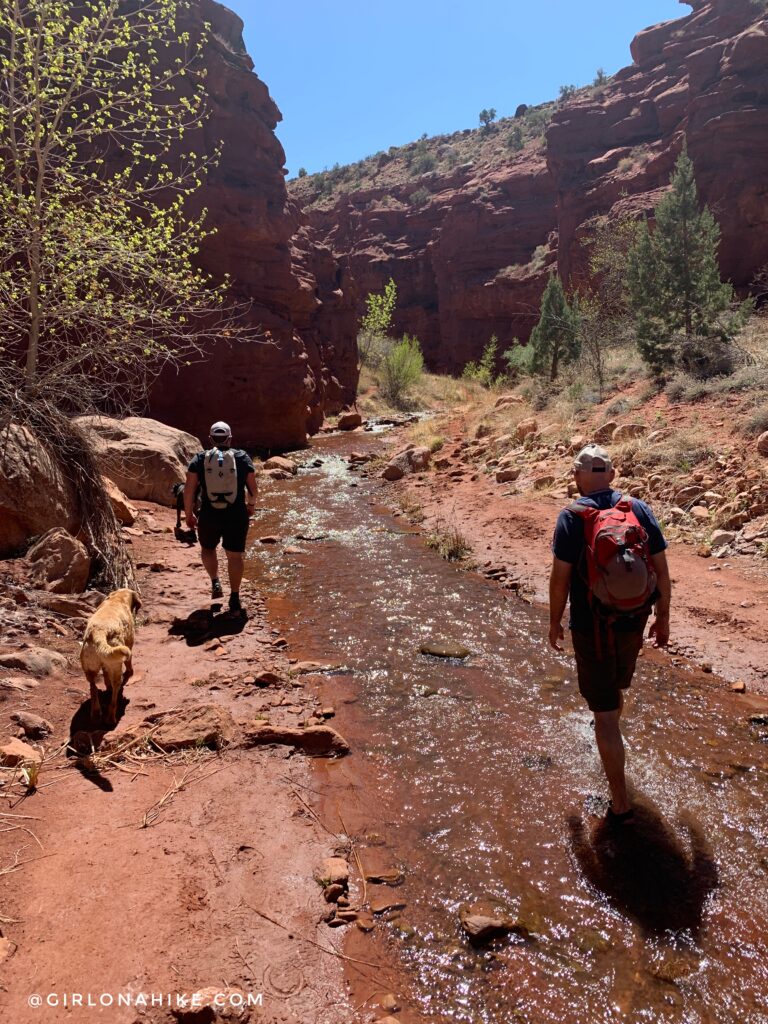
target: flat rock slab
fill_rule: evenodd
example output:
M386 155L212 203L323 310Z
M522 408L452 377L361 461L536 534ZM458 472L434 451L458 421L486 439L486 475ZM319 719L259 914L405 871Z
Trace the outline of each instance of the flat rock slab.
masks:
M0 668L22 670L36 676L47 676L58 670L63 670L67 665L67 660L65 656L57 652L45 648L31 647L24 650L0 655Z
M421 645L420 650L422 654L443 658L450 658L464 660L472 654L470 650L461 644L448 641L431 641Z
M159 712L146 717L140 724L124 731L113 733L107 738L102 746L103 750L118 749L125 743L147 734L150 742L165 752L194 748L220 749L233 742L236 734L236 725L230 713L224 708L211 704L202 704L188 708Z
M25 762L34 762L40 764L42 761L42 753L39 751L17 738L12 738L6 743L0 746L0 764L6 767L14 767Z
M249 746L275 744L292 746L310 756L321 757L339 757L350 753L350 746L342 736L329 726L319 725L303 728L271 725L273 724L258 722L245 728L244 743Z

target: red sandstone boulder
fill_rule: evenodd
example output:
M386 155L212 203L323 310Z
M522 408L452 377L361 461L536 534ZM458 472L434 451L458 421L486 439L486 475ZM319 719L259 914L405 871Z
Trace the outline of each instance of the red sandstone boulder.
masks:
M757 446L758 453L764 456L768 456L768 430L758 437Z
M154 502L168 506L175 504L172 489L174 484L184 482L188 465L202 447L196 437L149 418L131 417L120 420L107 417L90 416L78 418L77 422L91 433L98 455L102 473L113 481L129 498Z
M90 572L91 560L84 545L61 527L56 527L44 534L27 552L26 560L32 567L37 580L45 589L54 593L82 593L86 586Z
M27 428L12 424L0 433L0 557L19 551L30 538L44 533L54 527L61 527L71 533L76 533L79 526L77 498L74 489L46 448Z

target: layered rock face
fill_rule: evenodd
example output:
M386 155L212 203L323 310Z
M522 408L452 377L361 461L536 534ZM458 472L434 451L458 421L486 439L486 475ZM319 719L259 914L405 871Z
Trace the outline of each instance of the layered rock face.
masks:
M461 369L496 334L502 349L508 347L517 336L526 339L536 321L539 297L555 259L554 235L557 223L555 194L542 151L524 155L491 173L475 172L470 168L458 168L447 178L429 181L434 196L427 206L415 209L408 203L418 183L351 193L341 198L331 210L311 209L307 214L315 238L329 245L341 268L339 283L347 304L362 314L367 293L381 290L391 276L398 287L395 329L417 335L431 369L450 372Z
M273 131L282 117L266 86L256 75L242 42L242 21L228 9L209 0L197 0L188 16L193 27L209 21L211 27L204 50L209 117L203 128L186 141L190 149L210 153L221 144L221 159L196 197L197 208L208 208L208 223L217 229L200 250L200 265L217 279L230 275L233 298L250 303L249 321L269 332L270 342L244 345L222 340L209 347L201 361L178 372L165 372L151 391L150 414L205 439L211 422L222 418L231 423L238 445L278 450L304 444L307 432L322 423L324 408L355 397L354 336L337 327L334 352L319 342L322 322L339 298L333 294L336 269L329 252L296 252L297 267L294 273L291 238L301 230L300 212L288 206L283 167L286 157ZM336 366L345 376L340 381L334 372Z
M558 266L563 279L577 285L586 277L588 253L582 242L593 231L596 218L650 213L667 185L684 137L695 166L701 199L710 205L722 228L721 261L723 276L745 290L768 257L768 9L753 0L691 0L692 14L641 32L630 46L634 63L618 72L605 86L558 109L547 131L545 148L530 148L495 168L458 167L448 175L426 179L433 197L420 209L407 205L419 182L410 181L394 188L359 191L342 196L331 210L309 209L308 216L314 237L329 247L341 267L338 281L347 305L361 314L366 293L381 290L391 275L398 285L397 329L418 335L431 369L460 370L496 333L501 352L516 338L526 341L538 317L539 299L550 270Z
M547 135L547 160L558 195L559 263L563 278L584 276L586 259L581 241L595 215L651 212L667 182L684 139L694 164L701 200L709 205L721 226L720 262L723 275L741 290L749 287L756 272L768 263L768 183L765 172L768 161L768 8L751 0L692 0L693 12L683 19L654 26L639 34L630 45L634 64L621 70L592 101L569 105L554 116Z

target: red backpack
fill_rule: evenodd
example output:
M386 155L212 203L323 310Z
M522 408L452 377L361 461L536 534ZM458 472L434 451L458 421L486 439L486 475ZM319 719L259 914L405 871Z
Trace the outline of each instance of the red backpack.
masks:
M614 507L602 510L576 503L569 510L579 517L584 525L586 582L588 587L590 604L595 612L611 620L649 610L656 590L657 580L650 553L648 535L636 516L630 499L622 497Z

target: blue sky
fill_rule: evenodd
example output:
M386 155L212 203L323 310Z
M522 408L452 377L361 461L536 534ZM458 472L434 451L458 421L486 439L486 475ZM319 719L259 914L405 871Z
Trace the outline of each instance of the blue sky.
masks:
M266 82L284 117L276 131L286 151L287 166L292 177L302 165L311 173L337 163L346 164L383 149L417 139L425 132L431 135L477 126L480 109L494 106L501 117L512 113L520 102L533 104L557 97L560 84L582 85L591 81L598 66L610 73L631 62L628 43L641 28L690 13L690 8L675 0L483 0L461 3L451 0L388 0L387 4L365 0L295 0L285 5L263 0L227 0L245 22L245 41L259 77Z

